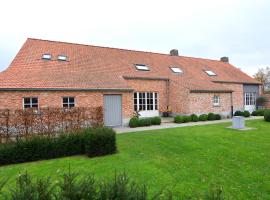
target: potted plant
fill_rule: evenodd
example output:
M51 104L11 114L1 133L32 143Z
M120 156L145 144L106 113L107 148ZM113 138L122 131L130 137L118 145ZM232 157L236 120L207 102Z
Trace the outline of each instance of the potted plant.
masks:
M165 112L163 112L162 116L165 117L170 117L172 112L171 106L167 106L167 108Z

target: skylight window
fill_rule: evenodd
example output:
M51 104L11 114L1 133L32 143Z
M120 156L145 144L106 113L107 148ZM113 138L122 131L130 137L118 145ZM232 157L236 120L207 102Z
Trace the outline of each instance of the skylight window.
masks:
M135 64L136 69L143 71L149 71L150 70L148 66L141 64Z
M58 55L58 60L63 61L67 61L67 56L63 55Z
M47 60L51 60L51 56L52 58L51 54L43 54L42 59Z
M210 76L216 76L217 74L210 70L205 70L206 73Z
M175 73L183 73L183 72L180 68L176 67L170 67L171 70Z

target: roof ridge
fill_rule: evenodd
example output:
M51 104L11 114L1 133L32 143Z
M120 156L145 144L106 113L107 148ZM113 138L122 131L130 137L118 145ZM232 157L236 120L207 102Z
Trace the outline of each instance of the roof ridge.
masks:
M74 45L85 46L101 48L111 49L124 51L128 51L142 53L156 54L165 56L174 57L170 55L169 54L156 52L149 51L137 50L121 48L111 47L105 46L93 45L89 44L85 44L73 42L68 42L56 40L41 39L33 38L28 38L26 39L33 40L44 41L57 43L61 43ZM173 56L176 57L180 57L194 59L199 59L211 61L222 62L223 64L223 62L219 60L206 58L196 57L180 55L178 56Z

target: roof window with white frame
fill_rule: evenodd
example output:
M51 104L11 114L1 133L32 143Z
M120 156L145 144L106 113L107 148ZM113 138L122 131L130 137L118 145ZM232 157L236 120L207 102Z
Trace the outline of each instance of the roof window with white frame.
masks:
M178 67L170 67L170 68L172 71L173 72L179 74L184 72Z
M216 76L218 75L214 72L210 70L205 70L205 73L210 76Z
M58 55L57 59L60 61L67 61L68 59L69 58L65 55Z
M135 64L136 69L142 71L150 71L150 70L149 66L142 64Z
M47 53L42 55L42 59L47 60L51 60L52 56L53 55Z

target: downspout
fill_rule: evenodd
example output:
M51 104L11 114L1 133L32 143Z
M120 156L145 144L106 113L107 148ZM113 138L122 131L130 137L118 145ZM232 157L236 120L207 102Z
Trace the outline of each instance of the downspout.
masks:
M166 89L167 103L167 111L169 109L170 97L170 90L169 85L170 81L169 83L170 80L168 80L170 79L166 80Z
M232 118L234 113L233 110L234 112L233 101L233 92L230 93L231 103L231 116Z

